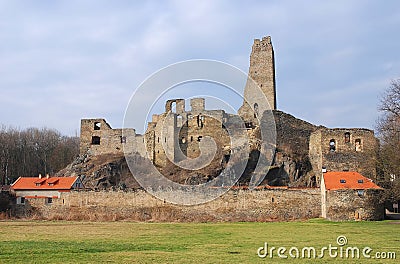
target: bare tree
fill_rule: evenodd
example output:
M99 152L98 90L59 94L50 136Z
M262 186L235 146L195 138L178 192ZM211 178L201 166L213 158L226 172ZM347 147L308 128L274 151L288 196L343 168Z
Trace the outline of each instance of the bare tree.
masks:
M377 128L381 144L380 153L380 168L382 172L384 180L381 184L388 188L388 198L393 201L400 200L400 78L391 82L391 84L383 95L378 109L383 113L377 124Z
M20 131L13 128L5 128L3 125L0 129L0 185L8 184L12 183L15 179L21 176L34 176L40 173L44 175L48 173L52 174L60 170L70 163L78 154L79 150L79 139L74 137L66 137L61 135L58 131L44 128L40 129L34 128L30 128Z

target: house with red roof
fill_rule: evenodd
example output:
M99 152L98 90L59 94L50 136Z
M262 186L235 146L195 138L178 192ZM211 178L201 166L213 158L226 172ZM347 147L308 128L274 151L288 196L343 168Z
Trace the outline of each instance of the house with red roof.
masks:
M324 172L321 178L321 207L322 217L332 220L382 220L384 217L384 208L383 203L380 199L383 189L377 185L370 179L357 172L341 171Z
M62 192L69 192L74 189L80 189L84 188L84 187L79 177L50 177L48 174L45 178L40 175L37 177L19 177L11 186L11 190L15 195L17 199L17 204L25 204L27 199L44 200L44 204L51 204L53 201L53 199L59 199Z

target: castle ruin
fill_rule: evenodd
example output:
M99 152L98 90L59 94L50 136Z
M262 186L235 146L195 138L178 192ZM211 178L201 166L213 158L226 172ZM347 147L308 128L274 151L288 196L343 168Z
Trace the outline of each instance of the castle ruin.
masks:
M104 119L81 119L80 154L90 153L91 155L120 154L127 152L134 152L151 160L154 165L161 169L172 163L178 163L187 159L196 159L201 154L201 147L208 149L212 148L212 141L216 146L216 151L213 160L223 166L229 159L232 149L230 139L226 129L227 125L236 122L238 117L243 120L249 139L251 153L248 158L248 166L239 184L246 184L252 172L251 166L255 164L261 155L259 142L260 138L260 127L259 120L265 111L271 111L275 119L277 138L275 155L263 184L276 185L303 186L318 186L323 171L357 171L372 179L376 179L376 153L378 145L373 130L357 128L329 128L314 125L294 117L277 109L274 52L271 39L268 35L261 40L255 39L251 50L248 78L244 91L245 100L238 111L238 115L227 113L223 110L206 110L204 98L192 98L190 102L191 110L185 111L185 99L171 99L166 102L164 113L153 116L144 135L136 134L134 129L112 129ZM261 90L263 94L257 93L254 84ZM206 139L211 137L213 141Z

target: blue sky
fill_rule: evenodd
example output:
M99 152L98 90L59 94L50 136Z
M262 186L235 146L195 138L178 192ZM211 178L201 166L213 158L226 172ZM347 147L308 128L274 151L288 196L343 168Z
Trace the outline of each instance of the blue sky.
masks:
M229 63L247 72L253 39L271 35L275 51L278 109L315 124L331 127L360 127L373 128L379 114L377 110L380 95L393 79L400 78L400 5L396 1L178 1L0 1L0 124L22 128L33 126L54 128L67 135L79 134L80 118L105 117L113 127L122 127L125 108L132 93L149 75L170 64L189 59L212 59Z

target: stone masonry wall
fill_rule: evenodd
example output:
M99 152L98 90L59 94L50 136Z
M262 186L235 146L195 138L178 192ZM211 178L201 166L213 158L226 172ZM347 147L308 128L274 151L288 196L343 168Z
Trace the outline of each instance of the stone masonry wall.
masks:
M112 129L111 126L103 119L99 118L97 119L82 119L81 122L80 145L80 154L82 155L89 151L92 155L113 154L121 154L125 151L130 152L134 151L144 155L144 141L142 135L137 135L134 129Z
M60 199L53 199L53 203L49 204L28 199L27 204L34 204L34 212L39 216L46 219L89 220L120 219L126 219L143 221L258 221L290 220L315 218L320 216L321 206L320 189L291 189L283 188L279 189L248 190L240 189L230 190L221 197L211 202L193 206L184 206L172 205L158 199L143 191L129 192L78 192L62 193ZM181 195L177 192L173 195Z
M356 190L347 189L343 190L328 191L326 195L326 207L327 219L336 221L351 220L380 220L384 219L384 205L380 200L383 190L377 189L360 190L361 194Z

